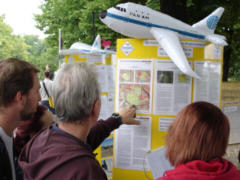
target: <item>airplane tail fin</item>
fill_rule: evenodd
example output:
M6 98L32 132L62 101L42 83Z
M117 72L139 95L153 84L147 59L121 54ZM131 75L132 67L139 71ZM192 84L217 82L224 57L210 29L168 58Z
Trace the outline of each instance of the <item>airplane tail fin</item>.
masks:
M205 18L202 20L192 25L193 28L200 29L200 30L210 34L213 34L217 25L217 24L221 17L224 11L224 8L220 7L218 8L213 12Z
M94 43L92 45L92 50L101 49L101 38L99 34L98 34L94 41Z

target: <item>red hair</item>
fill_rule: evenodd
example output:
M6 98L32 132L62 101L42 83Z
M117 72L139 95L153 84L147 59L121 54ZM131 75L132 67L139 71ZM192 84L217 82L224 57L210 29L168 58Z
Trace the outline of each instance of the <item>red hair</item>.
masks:
M170 125L166 139L166 154L171 164L175 166L181 164L191 161L196 160L200 160L207 161L215 158L222 157L225 153L227 147L230 128L228 119L218 107L214 105L207 102L195 102L185 107L176 117L173 123Z
M42 105L38 105L37 110L32 119L24 121L21 121L19 126L17 127L16 131L16 135L14 139L15 143L15 149L17 154L19 154L26 143L37 133L43 128L44 124L41 120L40 120L44 113L47 109L48 108Z

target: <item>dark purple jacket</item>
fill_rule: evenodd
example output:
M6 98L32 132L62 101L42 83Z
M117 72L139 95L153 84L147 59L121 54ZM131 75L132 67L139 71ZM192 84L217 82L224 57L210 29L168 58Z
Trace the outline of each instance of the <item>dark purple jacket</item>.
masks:
M93 180L108 180L103 170L98 162L95 158L95 155L92 151L98 147L104 139L110 135L111 131L119 127L122 124L116 119L110 118L105 121L101 120L92 128L88 136L87 140L87 144L85 144L79 139L61 130L54 125L43 131L34 137L29 142L25 147L20 155L19 160L19 164L24 172L24 179L28 180L49 179L60 179Z

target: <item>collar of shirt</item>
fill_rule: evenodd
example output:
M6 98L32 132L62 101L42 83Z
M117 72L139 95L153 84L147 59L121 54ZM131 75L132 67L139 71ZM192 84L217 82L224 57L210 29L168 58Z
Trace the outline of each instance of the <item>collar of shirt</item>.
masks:
M92 149L90 145L86 143L85 143L81 140L65 131L61 129L56 125L58 124L55 124L50 127L50 128L55 131L61 133L62 133L68 136L73 139L86 148L91 152L92 152ZM97 155L95 154L94 154L95 156Z

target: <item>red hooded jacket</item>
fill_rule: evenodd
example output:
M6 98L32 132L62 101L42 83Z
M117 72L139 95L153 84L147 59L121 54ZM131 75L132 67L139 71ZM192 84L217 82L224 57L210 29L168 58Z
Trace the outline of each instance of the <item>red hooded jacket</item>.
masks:
M215 160L211 160L208 162L203 161L199 160L192 161L185 164L178 165L175 169L166 171L165 176L157 179L158 180L240 180L240 173L233 164L225 159L220 158Z

